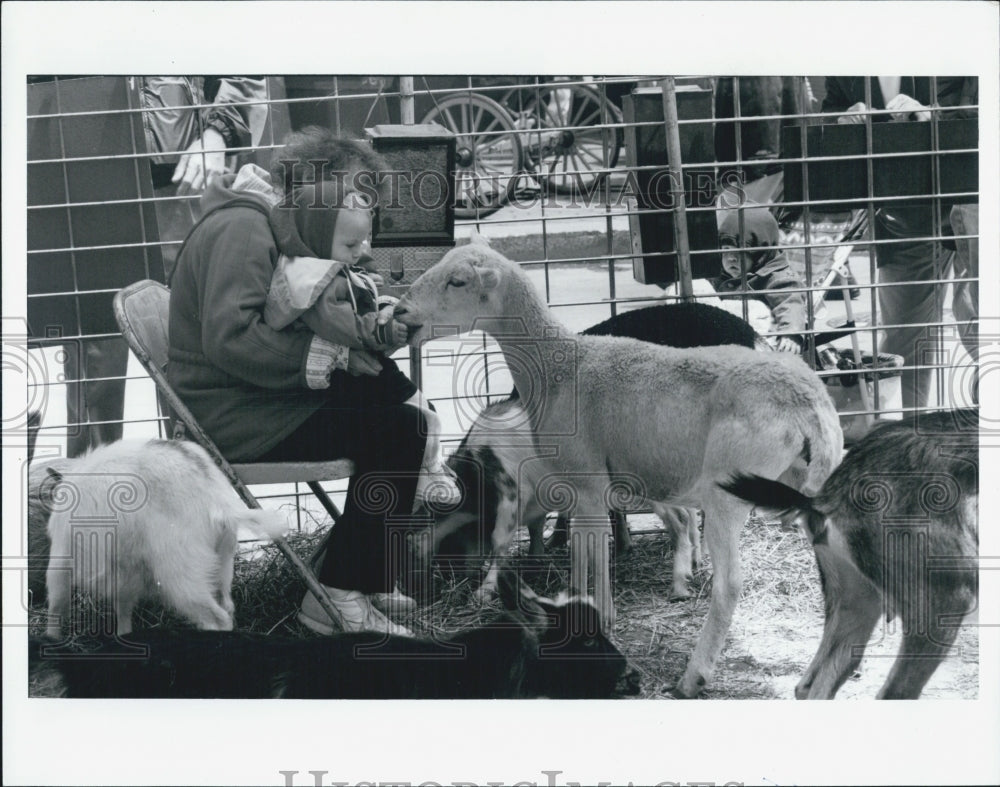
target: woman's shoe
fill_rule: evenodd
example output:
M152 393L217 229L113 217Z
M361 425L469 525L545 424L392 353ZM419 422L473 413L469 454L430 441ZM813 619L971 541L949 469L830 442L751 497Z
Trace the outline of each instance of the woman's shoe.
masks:
M338 629L346 632L373 631L402 636L412 636L412 631L391 621L374 607L369 597L359 591L348 591L324 586L337 614L333 622L324 608L311 592L306 593L297 617L300 623L315 632L324 635L333 635Z
M402 593L395 587L391 593L375 593L368 596L373 605L380 611L388 615L395 615L400 616L412 614L417 610L417 602L411 597Z

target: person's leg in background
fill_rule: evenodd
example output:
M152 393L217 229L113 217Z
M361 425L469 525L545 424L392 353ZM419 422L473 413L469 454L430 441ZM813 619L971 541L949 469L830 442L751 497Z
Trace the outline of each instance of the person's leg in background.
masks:
M885 328L878 352L902 356L905 366L917 366L926 362L928 358L921 358L921 348L931 348L941 332L939 327L926 327L927 323L941 322L939 300L943 295L935 282L950 263L953 252L945 251L939 259L935 259L933 243L917 243L893 249L892 261L881 265L878 269L879 283L893 285L878 288L879 311L878 324L899 327ZM928 404L934 375L931 367L903 370L901 377L902 403L904 408L922 407Z
M64 371L67 381L66 391L67 411L67 456L71 458L79 456L96 446L121 440L123 432L125 382L128 360L128 347L123 338L103 338L99 339L85 339L65 345Z
M973 281L956 281L953 286L952 311L958 323L959 334L965 348L972 360L978 365L979 353L978 295L979 289L978 277L979 273L978 237L966 238L959 237L964 235L979 236L979 204L954 205L951 211L950 218L952 229L955 236L956 253L954 259L954 278L959 279L973 279ZM978 368L974 377L972 393L973 404L978 403Z
M169 183L154 189L157 222L160 237L165 276L165 280L169 286L181 244L198 219L199 209L199 199L182 198L177 195L177 184Z

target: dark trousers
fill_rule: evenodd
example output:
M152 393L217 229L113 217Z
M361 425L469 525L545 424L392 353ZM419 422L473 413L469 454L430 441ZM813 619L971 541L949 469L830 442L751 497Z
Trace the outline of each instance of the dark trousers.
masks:
M115 442L122 438L126 371L128 362L128 346L122 338L85 339L65 345L64 373L69 381L66 386L67 408L67 457L76 457L99 445Z
M352 377L343 372L333 373L328 404L314 413L294 432L258 461L318 461L345 458L353 461L356 469L348 487L345 508L329 538L319 578L324 585L367 593L391 591L401 568L405 533L412 525L412 511L417 478L422 464L427 430L425 418L418 408L401 403L417 391L392 361L383 360L383 373L376 377Z

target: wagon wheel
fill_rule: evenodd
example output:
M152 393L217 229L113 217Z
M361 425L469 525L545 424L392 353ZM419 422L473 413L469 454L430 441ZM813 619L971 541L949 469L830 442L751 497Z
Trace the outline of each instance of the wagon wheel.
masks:
M475 93L461 93L446 97L424 116L422 123L437 122L452 131L457 137L456 160L456 203L455 215L460 218L474 218L486 216L498 210L509 198L523 169L523 150L511 117L500 104L486 96Z
M531 94L525 101L522 116L535 119L538 129L527 135L525 145L530 164L537 170L535 177L552 192L572 193L595 186L618 161L620 149L624 140L621 111L596 89L581 85L566 86L552 85ZM609 129L608 124L620 124Z

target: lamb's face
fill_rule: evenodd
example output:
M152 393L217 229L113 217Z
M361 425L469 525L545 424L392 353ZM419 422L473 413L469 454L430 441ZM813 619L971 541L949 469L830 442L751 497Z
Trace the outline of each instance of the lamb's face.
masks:
M414 346L436 337L468 332L474 328L477 319L493 314L491 294L500 283L500 271L493 263L494 252L483 253L484 247L469 245L452 250L442 260L419 277L395 307L394 317L408 328L408 343Z

